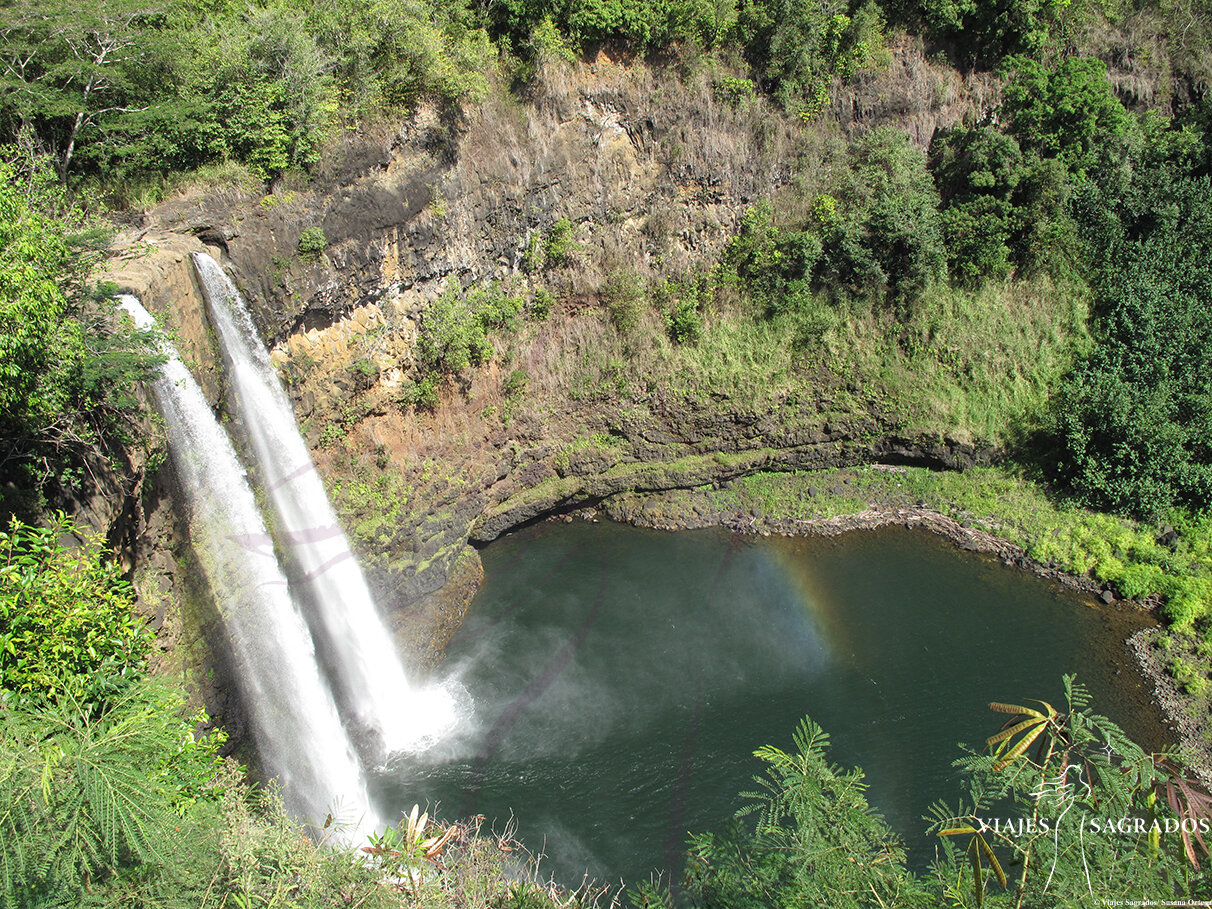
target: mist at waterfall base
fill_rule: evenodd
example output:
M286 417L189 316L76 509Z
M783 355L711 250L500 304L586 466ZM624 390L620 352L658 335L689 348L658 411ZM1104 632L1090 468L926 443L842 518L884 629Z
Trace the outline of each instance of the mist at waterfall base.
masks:
M666 534L611 524L540 524L485 548L486 582L447 652L447 673L467 687L475 717L426 751L406 758L370 783L380 802L405 807L428 800L442 819L484 814L500 828L513 816L528 849L545 854L539 869L574 887L586 874L600 881L644 881L655 871L680 869L688 832L723 829L761 766L751 752L765 743L789 749L798 720L808 714L832 736L831 761L867 772L870 800L909 843L912 861L923 868L933 853L922 817L935 799L958 799L957 742L980 743L1002 724L986 707L990 700L1046 699L1063 710L1062 673L1075 671L1094 696L1094 705L1145 744L1159 745L1167 735L1122 641L1143 619L1096 608L1047 582L955 548L928 533L892 530L823 539L744 538L713 530Z

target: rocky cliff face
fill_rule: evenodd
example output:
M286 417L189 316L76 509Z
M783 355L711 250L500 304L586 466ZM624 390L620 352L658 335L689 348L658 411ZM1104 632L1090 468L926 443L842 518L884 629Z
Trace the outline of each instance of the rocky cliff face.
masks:
M135 294L173 339L174 343L212 403L216 403L221 399L222 383L219 354L209 333L204 298L190 259L193 252L217 252L193 236L165 230L134 231L122 237L118 254L110 261L104 278L115 283L122 291Z
M694 274L717 258L749 203L781 191L793 201L792 177L830 166L838 134L804 129L775 116L760 100L730 106L717 98L708 73L681 78L602 57L589 65L553 65L541 73L525 103L502 93L471 113L420 110L396 131L348 136L309 183L281 180L268 196L239 188L178 199L154 210L124 238L126 250L111 276L169 325L212 401L221 402L224 385L187 253L207 247L221 260L247 296L296 403L297 414L377 592L416 662L428 662L454 631L481 574L473 543L488 541L516 524L625 492L701 486L760 469L793 469L885 459L958 466L993 456L957 439L907 437L874 394L831 374L815 378L811 399L791 387L748 388L686 372L656 340L665 330L652 312L624 331L606 318L613 275L644 281ZM432 413L409 405L405 393L416 373L415 341L422 314L443 290L490 283L523 298L547 291L556 302L552 315L497 343L494 359L443 387ZM900 49L885 81L871 80L838 99L851 131L895 119L924 134L982 106L985 89L937 73L909 46ZM543 270L533 257L563 218L571 226L569 264ZM906 79L920 87L888 100Z

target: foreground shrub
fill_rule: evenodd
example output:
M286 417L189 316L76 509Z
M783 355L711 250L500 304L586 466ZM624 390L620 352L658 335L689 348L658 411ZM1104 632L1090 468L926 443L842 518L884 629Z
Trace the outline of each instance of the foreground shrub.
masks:
M0 696L8 701L25 700L35 703L62 701L86 712L98 710L140 676L151 639L143 621L131 613L132 591L99 535L85 530L61 513L45 527L31 527L12 519L7 532L0 532ZM64 543L74 537L81 541L74 547Z
M416 353L419 369L424 376L435 376L457 372L469 366L482 364L491 357L493 348L487 336L491 330L515 327L524 301L507 295L494 287L487 289L462 291L449 289L431 304L422 317L418 333Z
M6 846L0 853L0 892L6 906L79 905L110 889L130 895L189 889L191 878L199 894L205 885L198 865L214 867L218 858L214 780L220 737L193 738L193 719L183 714L183 694L162 684L143 681L133 685L94 714L67 698L41 711L10 709L0 720L0 837Z
M928 874L919 876L908 869L902 842L867 802L863 772L839 768L827 761L828 735L806 718L797 731L791 753L769 745L754 753L766 765L729 831L694 836L684 895L689 905L703 907L826 905L834 907L1000 906L1070 907L1131 898L1163 901L1207 897L1212 885L1198 855L1208 850L1196 833L1212 820L1212 800L1170 756L1147 754L1108 719L1091 712L1085 691L1066 676L1067 713L1035 700L1030 707L993 702L991 709L1008 717L1004 726L987 739L985 753L968 752L957 764L965 775L965 795L955 807L940 801L930 810L939 853ZM672 905L672 897L647 888L648 903Z

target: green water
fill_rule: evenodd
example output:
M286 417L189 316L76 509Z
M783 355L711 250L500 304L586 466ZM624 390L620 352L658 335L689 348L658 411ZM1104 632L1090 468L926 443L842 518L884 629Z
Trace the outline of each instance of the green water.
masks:
M924 863L932 850L921 818L932 801L959 795L952 764L958 741L979 742L1001 724L985 707L990 700L1044 699L1063 706L1061 673L1074 671L1094 694L1096 706L1140 740L1157 744L1165 735L1122 641L1135 628L1130 619L925 533L899 529L822 539L750 538L713 531L666 534L611 524L542 524L494 543L483 552L487 580L447 652L446 673L464 685L474 707L461 733L381 780L384 798L400 811L427 800L443 818L482 813L501 827L513 815L526 846L545 855L541 868L573 886L586 874L603 881L646 880L653 871L679 867L687 832L719 828L740 805L736 797L760 768L751 751L766 742L788 747L795 724L807 713L832 734L834 762L866 769L870 799L909 842L915 862Z

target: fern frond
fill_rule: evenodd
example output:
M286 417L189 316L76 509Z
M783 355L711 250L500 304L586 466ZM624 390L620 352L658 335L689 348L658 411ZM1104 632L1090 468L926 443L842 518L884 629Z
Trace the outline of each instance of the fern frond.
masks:
M1066 693L1066 697L1072 711L1077 711L1087 708L1092 700L1087 687L1084 684L1077 682L1075 674L1064 674L1062 678Z

